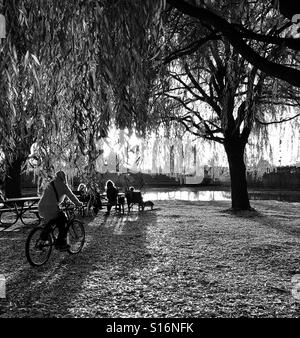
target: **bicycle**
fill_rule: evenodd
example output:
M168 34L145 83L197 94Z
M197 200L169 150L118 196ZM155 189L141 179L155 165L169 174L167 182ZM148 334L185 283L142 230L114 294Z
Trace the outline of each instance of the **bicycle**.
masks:
M41 240L41 235L44 230L44 226L39 226L33 229L29 234L26 241L25 248L26 257L30 265L35 266L41 266L45 264L49 259L52 251L52 248L55 244L57 239L58 233L58 228L54 219L51 223L50 229L47 235L47 240ZM65 211L67 218L66 224L67 230L67 242L70 247L66 250L70 254L78 254L82 249L85 242L85 231L83 223L79 220L74 218L74 210L78 208L74 208L72 209L66 209Z

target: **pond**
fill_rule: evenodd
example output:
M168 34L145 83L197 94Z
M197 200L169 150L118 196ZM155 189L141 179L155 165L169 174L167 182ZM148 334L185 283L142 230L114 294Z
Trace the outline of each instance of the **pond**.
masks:
M160 200L174 200L195 201L229 201L231 198L231 193L228 191L204 191L182 190L174 190L172 191L146 191L143 195L143 200L153 200L151 201Z
M154 201L161 200L172 200L195 201L231 201L231 194L230 190L203 190L203 188L198 189L196 188L191 188L185 187L183 188L174 189L170 188L145 188L143 192L142 191L144 200L150 200ZM269 190L252 190L250 188L248 193L250 200L273 200L291 202L300 202L300 191L291 191Z

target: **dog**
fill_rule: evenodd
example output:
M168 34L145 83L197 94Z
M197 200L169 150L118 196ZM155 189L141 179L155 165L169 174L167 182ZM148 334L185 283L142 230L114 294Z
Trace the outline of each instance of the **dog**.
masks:
M154 203L151 201L147 201L143 202L143 207L146 207L147 206L151 208L152 211L153 209Z

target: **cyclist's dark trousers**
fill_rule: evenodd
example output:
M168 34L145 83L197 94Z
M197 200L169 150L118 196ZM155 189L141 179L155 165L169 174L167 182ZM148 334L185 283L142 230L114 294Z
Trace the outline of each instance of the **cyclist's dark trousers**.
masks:
M66 241L67 233L67 226L66 228L67 219L64 212L61 212L57 218L56 221L57 226L59 230L59 232L57 240L58 243L61 243Z
M57 241L59 243L65 242L67 233L67 230L66 225L67 219L64 213L65 212L60 212L58 216L50 222L48 222L41 236L42 239L45 240L47 239L47 236L51 228L51 225L55 223L57 226L59 230Z

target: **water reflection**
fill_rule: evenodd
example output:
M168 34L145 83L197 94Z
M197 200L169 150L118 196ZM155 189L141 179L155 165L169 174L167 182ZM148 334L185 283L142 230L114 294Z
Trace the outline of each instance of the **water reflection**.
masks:
M149 200L155 201L160 200L172 200L195 201L231 201L231 195L230 191L219 191L201 190L199 191L187 188L175 190L162 188L162 189L152 189L143 192L144 201ZM300 192L298 191L291 192L283 191L249 191L248 194L250 200L273 200L291 202L300 202Z
M174 190L174 191L163 192L159 191L144 192L143 195L144 200L153 200L151 201L160 200L174 200L195 201L227 201L231 199L231 195L230 192L224 191L194 191L182 190L178 191Z

